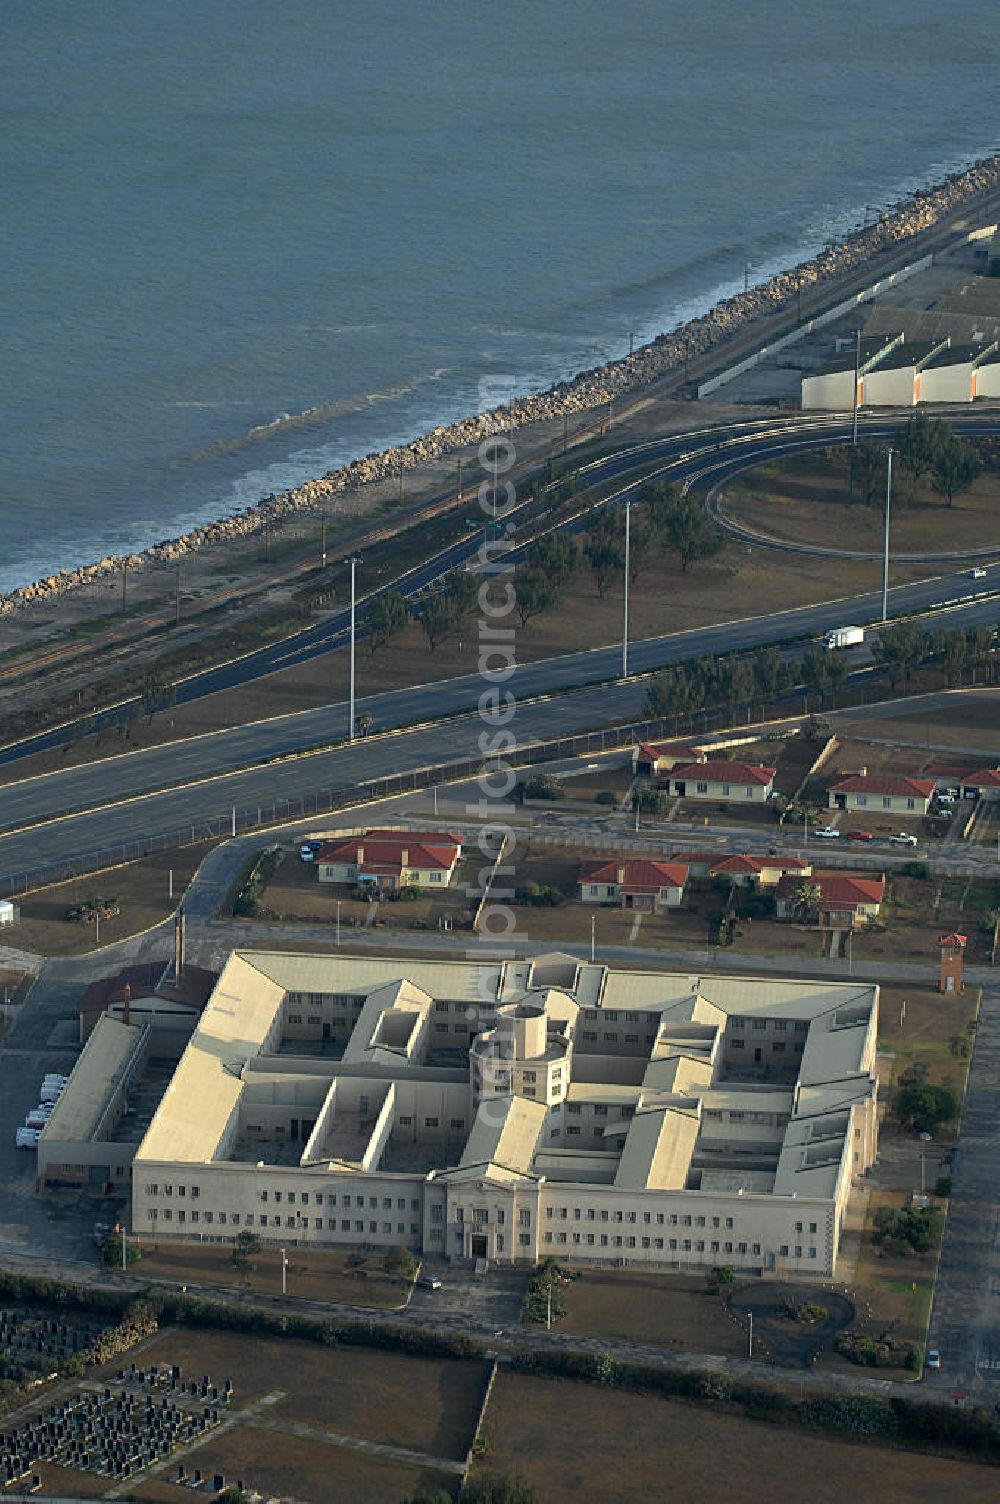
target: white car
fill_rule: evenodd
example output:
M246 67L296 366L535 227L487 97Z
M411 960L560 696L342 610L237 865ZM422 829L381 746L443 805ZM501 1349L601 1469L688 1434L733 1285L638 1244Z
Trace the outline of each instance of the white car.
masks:
M899 832L890 837L890 843L894 845L915 848L918 844L917 838L912 833L904 832Z
M934 1347L928 1350L926 1357L926 1366L928 1369L939 1370L941 1366L940 1351Z
M981 567L974 567L967 571L967 576L972 579L981 579L986 577L987 572L985 568Z
M823 826L814 830L813 834L815 838L822 839L840 839L841 833L836 827L830 826Z

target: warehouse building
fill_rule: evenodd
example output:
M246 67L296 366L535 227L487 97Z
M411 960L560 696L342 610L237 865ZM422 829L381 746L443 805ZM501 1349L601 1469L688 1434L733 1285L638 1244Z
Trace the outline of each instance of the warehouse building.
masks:
M874 1162L877 1140L876 1044L878 989L872 985L618 971L558 953L523 961L465 961L234 952L227 963L135 1156L132 1184L133 1229L142 1236L233 1241L244 1229L280 1246L407 1248L426 1255L530 1264L549 1253L582 1262L707 1269L723 1261L742 1271L835 1274L850 1184Z

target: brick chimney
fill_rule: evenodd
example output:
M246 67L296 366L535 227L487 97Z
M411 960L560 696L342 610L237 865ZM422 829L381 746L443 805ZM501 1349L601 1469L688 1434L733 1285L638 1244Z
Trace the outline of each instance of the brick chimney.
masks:
M616 879L618 885L623 885L625 881L626 871L625 866L622 865L617 868Z
M357 848L356 857L356 863L359 867L363 864L364 858L364 848L363 844L359 844Z
M409 853L408 848L402 848L401 853L401 868L405 870L408 866Z

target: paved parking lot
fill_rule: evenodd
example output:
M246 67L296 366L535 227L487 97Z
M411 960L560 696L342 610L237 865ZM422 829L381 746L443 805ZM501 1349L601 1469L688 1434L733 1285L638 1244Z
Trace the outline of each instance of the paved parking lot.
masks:
M490 1268L481 1276L467 1266L452 1266L443 1262L425 1261L421 1267L422 1274L435 1274L443 1281L440 1290L430 1290L416 1285L407 1308L407 1314L424 1321L432 1319L437 1323L465 1330L507 1331L518 1324L528 1276L524 1271Z
M41 1197L35 1193L36 1153L15 1147L15 1133L28 1111L38 1103L41 1080L47 1072L69 1073L79 1054L77 1004L88 979L75 976L69 963L63 962L44 967L26 1002L20 1005L0 1046L0 1248L44 1260L45 1256L94 1262L93 1227L96 1220L108 1220L108 1210L118 1203L77 1197Z
M928 1389L941 1392L987 1391L982 1397L1000 1404L1000 985L989 984L985 988L959 1142L952 1163L953 1195L945 1231L928 1341L941 1352L941 1370L925 1374Z

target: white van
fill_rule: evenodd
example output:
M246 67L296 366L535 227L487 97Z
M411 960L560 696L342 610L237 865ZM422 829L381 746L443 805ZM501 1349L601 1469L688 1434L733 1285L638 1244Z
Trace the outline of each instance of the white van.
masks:
M37 1148L38 1143L41 1135L39 1130L26 1127L17 1127L15 1142L17 1148L23 1148L32 1149Z

